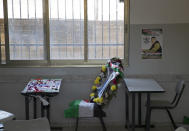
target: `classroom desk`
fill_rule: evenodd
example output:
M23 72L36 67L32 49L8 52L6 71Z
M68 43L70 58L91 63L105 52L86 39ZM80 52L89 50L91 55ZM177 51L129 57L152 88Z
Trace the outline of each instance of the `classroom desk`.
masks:
M142 127L141 116L141 97L142 93L146 93L147 95L146 112L146 131L149 131L150 129L150 94L153 93L160 93L164 92L164 90L155 80L151 79L147 79L131 78L126 78L124 79L126 90L125 94L126 106L126 127L130 128L129 115L129 95L127 94L131 94L132 96L132 123L131 125L132 131L136 130L135 129L135 95L137 92L138 96L138 123L137 127Z
M46 112L46 116L50 123L50 98L56 96L59 92L61 83L61 79L31 79L33 80L29 81L27 85L21 93L21 94L25 96L25 108L26 120L29 120L29 107L30 99L33 99L33 117L34 119L37 118L37 99L40 98L44 99L39 101L41 101L41 117L44 117L45 115L45 110ZM49 105L44 105L43 100L45 100L48 104Z

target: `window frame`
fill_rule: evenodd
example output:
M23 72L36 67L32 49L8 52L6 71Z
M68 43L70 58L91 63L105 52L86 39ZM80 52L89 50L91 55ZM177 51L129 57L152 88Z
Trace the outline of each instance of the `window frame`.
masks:
M68 67L75 66L98 66L103 64L108 60L106 59L88 59L88 28L87 9L87 1L89 0L84 0L84 59L80 60L79 59L67 60L50 60L50 32L49 27L50 29L49 22L49 0L42 0L43 17L43 21L44 45L44 60L10 60L9 45L9 34L8 15L8 9L7 0L3 0L4 21L4 25L5 43L5 50L6 64L0 64L0 67L49 67L57 67L70 66ZM129 44L129 25L130 25L129 21L130 17L129 13L130 7L130 0L124 0L124 59L122 59L124 65L128 66ZM0 58L0 63L1 61L1 56ZM0 45L0 49L1 51L1 47Z

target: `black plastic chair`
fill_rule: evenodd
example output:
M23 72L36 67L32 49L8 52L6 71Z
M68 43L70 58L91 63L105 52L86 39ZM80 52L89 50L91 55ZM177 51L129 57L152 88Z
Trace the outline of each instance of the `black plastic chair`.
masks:
M95 117L99 118L102 128L103 131L107 131L103 118L104 117L106 117L106 113L103 111L103 107L105 106L101 105L98 105L96 102L94 105L94 111L93 109L94 117ZM105 79L107 80L112 77L111 76L110 74L111 74L113 70L111 68L107 68L108 74L107 78ZM81 118L77 117L76 120L76 124L75 131L77 131L78 130L79 120ZM104 95L105 91L105 89L103 92ZM105 83L102 84L105 85L106 81ZM100 93L99 91L98 93Z
M175 90L175 96L171 102L164 100L151 100L150 103L150 114L151 116L151 111L155 109L164 110L166 110L173 126L175 130L177 127L172 116L170 111L168 110L173 109L177 106L182 95L185 87L185 84L183 80L182 80L178 82Z
M93 109L92 107L93 114L88 116L82 115L80 117L76 117L76 124L75 131L79 130L78 129L79 121L80 118L89 117L95 117L99 118L103 131L105 131L107 130L103 119L106 115L107 114L103 111L103 107L109 103L115 94L116 88L116 86L114 85L117 85L123 77L123 68L121 60L118 58L111 58L106 64L106 68L105 70L101 69L101 73L98 76L99 79L100 77L99 83L95 82L96 87L97 86L95 90L93 90L93 96L90 96L90 102L88 103L93 103L94 107ZM98 98L102 98L104 99L100 102L96 101L97 99ZM69 110L67 110L68 112L69 114ZM87 105L86 108L88 108ZM113 88L114 86L115 88ZM69 115L68 117L70 117ZM75 117L74 115L73 117Z
M98 117L100 121L103 131L107 131L103 118L104 116L105 118L106 114L102 109L102 106L95 104L94 107L94 117ZM79 121L79 117L77 117L76 120L76 124L75 131L79 130L78 129Z

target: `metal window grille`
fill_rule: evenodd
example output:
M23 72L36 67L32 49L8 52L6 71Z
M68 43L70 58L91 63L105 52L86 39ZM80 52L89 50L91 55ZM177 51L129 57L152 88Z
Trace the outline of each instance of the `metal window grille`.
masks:
M9 36L10 60L43 60L44 58L44 54L43 33L43 29L42 4L42 0L8 0L8 10L9 32Z
M88 55L89 55L89 59L108 59L112 57L117 57L124 58L124 7L124 3L120 3L119 0L91 0L93 1L88 1L88 45L89 50Z
M6 54L8 61L17 60L49 60L83 60L87 61L92 60L101 60L108 59L112 57L116 57L125 58L126 55L124 53L125 49L125 41L124 37L126 32L124 29L126 24L129 24L123 19L127 18L124 13L126 10L124 4L124 2L120 2L120 0L0 0L0 6L3 6L3 1L7 1L7 5L5 4L4 6L7 6L8 27L8 35L9 41L6 41L9 45L6 50ZM2 36L1 39L1 56L3 47L2 42ZM44 10L44 4L49 6ZM0 20L2 15L0 10ZM49 24L45 23L49 20ZM47 51L49 48L49 52Z
M55 60L60 60L71 59L69 60L76 59L84 59L83 51L84 45L84 14L83 10L84 6L84 0L49 0L50 22L50 59Z
M0 0L0 62L1 64L5 64L6 62L5 47L5 39L4 24L4 15L3 4L3 0Z

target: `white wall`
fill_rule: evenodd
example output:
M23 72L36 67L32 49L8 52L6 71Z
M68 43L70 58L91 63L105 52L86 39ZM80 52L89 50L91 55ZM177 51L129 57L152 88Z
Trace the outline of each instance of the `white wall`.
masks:
M159 24L178 23L189 23L189 17L188 13L189 11L188 4L189 6L189 1L187 0L130 0L130 16L131 24Z
M130 32L130 45L129 54L129 65L126 72L129 74L189 74L189 69L188 71L189 63L188 59L189 53L188 51L189 47L189 36L188 38L189 30L189 24L147 24L143 25L142 24L138 25L131 25ZM163 53L162 59L141 59L141 32L142 28L162 28L163 30L163 49L162 53Z
M187 58L189 55L188 51L189 47L189 36L188 38L189 30L189 7L188 9L189 1L187 0L134 0L130 0L130 33L129 56L129 66L127 69L128 74L189 74L188 66L189 68L189 62ZM144 28L163 28L163 58L158 60L145 60L141 59L140 50L141 52L141 30Z

